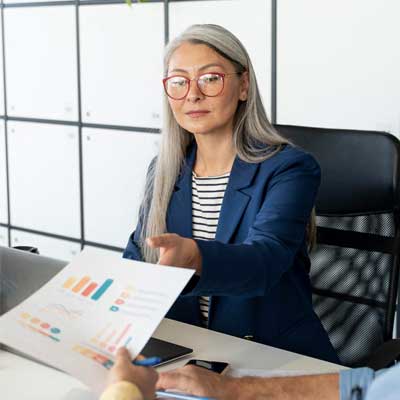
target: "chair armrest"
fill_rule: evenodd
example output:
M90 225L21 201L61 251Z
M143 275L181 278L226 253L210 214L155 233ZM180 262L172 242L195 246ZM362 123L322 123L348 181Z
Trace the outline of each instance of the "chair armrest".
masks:
M371 356L366 366L374 370L378 370L381 369L386 368L394 364L394 362L400 359L400 339L392 339L379 346L377 349Z

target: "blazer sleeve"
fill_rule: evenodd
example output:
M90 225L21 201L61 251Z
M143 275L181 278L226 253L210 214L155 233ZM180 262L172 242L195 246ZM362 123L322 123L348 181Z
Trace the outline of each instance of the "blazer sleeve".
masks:
M293 264L294 258L305 238L306 227L309 222L311 212L314 205L320 182L321 174L319 165L312 156L306 153L284 162L277 168L268 185L265 198L245 241L240 244L226 244L216 241L196 240L202 256L202 271L200 279L195 288L188 294L193 295L243 296L250 297L266 295L272 288L278 284L283 274L290 269Z
M123 253L123 258L139 261L143 261L143 258L141 250L139 243L139 233L141 230L140 223L139 223L136 229L130 236L126 247Z

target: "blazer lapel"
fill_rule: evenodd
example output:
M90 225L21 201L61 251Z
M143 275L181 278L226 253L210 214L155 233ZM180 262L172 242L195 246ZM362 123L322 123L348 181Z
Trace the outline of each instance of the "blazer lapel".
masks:
M236 157L232 169L229 181L226 190L219 218L218 226L215 239L224 243L228 243L234 232L251 198L248 194L242 192L241 190L249 186L252 182L254 176L259 168L259 164L245 162ZM167 217L167 226L168 232L176 233L183 237L192 238L192 171L195 160L197 146L194 143L188 150L185 164L175 186L175 190L171 197Z
M175 185L175 189L171 197L167 215L167 230L171 233L176 233L183 237L192 238L192 169L194 164L196 153L196 146L192 145L188 150L185 164L183 165L181 173Z
M259 168L259 164L245 162L236 157L232 169L224 197L219 219L216 235L216 240L217 240L223 243L228 243L232 236L251 198L248 194L241 192L241 190L250 185L254 176Z

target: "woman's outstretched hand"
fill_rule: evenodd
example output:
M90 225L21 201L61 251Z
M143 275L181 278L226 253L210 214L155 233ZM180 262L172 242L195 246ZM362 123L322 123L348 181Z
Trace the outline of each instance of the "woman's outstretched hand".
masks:
M148 245L153 248L158 248L160 251L160 257L157 264L196 269L197 274L201 274L202 257L199 248L194 240L182 237L176 234L167 233L158 236L154 236L146 239Z

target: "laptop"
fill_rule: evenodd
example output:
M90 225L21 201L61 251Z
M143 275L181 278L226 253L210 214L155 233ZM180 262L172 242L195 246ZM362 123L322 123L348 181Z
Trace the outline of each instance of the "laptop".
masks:
M0 315L8 311L20 303L39 289L52 278L68 264L68 262L6 247L0 246ZM192 349L169 342L151 337L141 353L146 357L157 356L161 358L160 365L177 359L193 353ZM5 347L0 344L0 349ZM11 349L7 348L7 350L15 351Z

